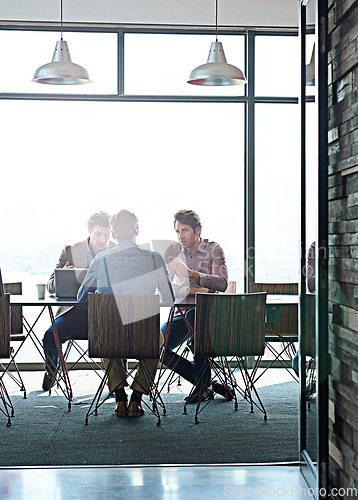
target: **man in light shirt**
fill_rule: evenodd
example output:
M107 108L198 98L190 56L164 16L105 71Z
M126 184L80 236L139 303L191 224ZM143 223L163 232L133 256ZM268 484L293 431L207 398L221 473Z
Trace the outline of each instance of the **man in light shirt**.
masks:
M135 243L138 232L138 219L134 214L126 210L122 210L113 216L111 220L112 234L117 243L117 247L98 255L92 262L85 279L79 290L77 298L80 304L87 304L89 292L97 292L102 294L125 295L153 295L158 291L162 302L173 305L174 295L165 260L157 253L142 249ZM126 384L124 361L118 358L109 372L108 379L109 391L115 394L116 404L114 412L119 417L139 417L145 414L141 403L143 394L149 394L150 387L141 365L144 360L153 381L159 360L154 359L142 360L138 368L131 387L132 391L130 401L127 407L127 395L124 388ZM104 365L108 366L109 360L104 358Z
M225 292L228 282L228 273L223 249L217 243L201 237L202 226L199 215L191 210L180 210L174 216L174 226L179 242L169 246L165 253L165 257L174 289L177 303L195 304L195 294L199 292L208 293ZM164 365L172 369L195 386L194 393L186 398L187 403L197 402L200 393L203 393L202 400L213 398L214 391L226 397L230 397L225 387L217 382L213 382L211 389L210 366L206 357L200 356L194 356L194 363L176 353L172 350L180 345L188 335L188 327L178 311L173 320L164 357ZM186 310L185 315L189 324L193 327L195 309L189 306ZM165 333L166 323L161 328L162 333ZM206 386L202 392L202 385ZM198 377L200 373L200 382Z

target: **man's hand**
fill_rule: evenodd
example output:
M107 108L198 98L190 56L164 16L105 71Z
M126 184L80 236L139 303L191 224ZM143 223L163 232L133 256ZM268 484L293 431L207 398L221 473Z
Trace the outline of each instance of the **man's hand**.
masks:
M177 273L181 275L186 277L190 277L189 274L189 269L181 259L176 257L170 257L167 262L170 267Z
M185 277L188 277L194 281L195 283L200 284L200 277L199 272L193 270L188 268L184 262L179 258L170 257L168 260L168 264L176 273L181 275Z

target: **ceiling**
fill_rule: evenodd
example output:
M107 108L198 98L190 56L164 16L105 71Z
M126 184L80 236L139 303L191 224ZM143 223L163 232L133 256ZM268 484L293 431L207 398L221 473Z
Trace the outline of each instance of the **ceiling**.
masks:
M215 25L215 0L63 0L63 22L108 23L139 24L204 25ZM251 27L298 27L298 18L299 0L218 0L218 25L224 26ZM58 21L60 17L60 0L0 0L0 21Z

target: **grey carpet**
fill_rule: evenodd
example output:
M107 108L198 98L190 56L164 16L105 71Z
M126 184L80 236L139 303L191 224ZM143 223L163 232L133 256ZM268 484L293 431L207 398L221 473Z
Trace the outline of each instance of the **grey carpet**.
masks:
M238 411L234 411L233 404L218 397L208 405L199 417L201 423L194 425L194 405L188 406L188 415L183 415L183 397L179 394L163 394L168 416L162 417L162 425L158 428L155 417L148 411L145 416L138 419L128 418L118 418L113 414L114 400L110 399L99 410L98 415L90 417L88 426L83 425L91 395L73 399L72 413L68 413L64 396L46 395L39 391L31 391L26 401L20 396L11 396L16 411L12 426L7 429L5 416L0 415L1 451L0 466L35 465L108 465L131 464L192 464L281 462L298 460L298 384L293 381L260 388L259 393L267 410L268 419L265 423L262 413L257 410L250 415L248 403L240 399Z

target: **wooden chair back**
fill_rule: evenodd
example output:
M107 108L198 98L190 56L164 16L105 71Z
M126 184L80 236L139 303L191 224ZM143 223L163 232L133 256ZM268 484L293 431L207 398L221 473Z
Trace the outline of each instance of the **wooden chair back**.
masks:
M195 333L194 338L195 354L212 357L219 356L249 356L260 355L264 354L265 330L265 317L266 293L244 294L207 294L197 293L196 298Z
M291 305L267 306L267 320L268 326L266 334L276 336L276 334L283 336L289 336L293 342L298 340L298 304L289 304ZM266 292L268 294L298 295L298 283L251 283L251 292ZM276 316L278 321L274 321Z
M0 358L10 358L10 294L6 293L0 297Z
M268 294L275 294L294 295L298 295L298 283L251 283L250 291L251 293L264 292Z
M89 295L89 307L88 311L89 329L89 353L90 357L150 359L159 359L160 353L160 333L159 296L118 296L94 293Z
M10 321L11 325L10 330L11 334L23 334L22 313L22 306L11 306L11 317ZM15 282L13 283L4 283L4 289L5 293L9 293L11 295L22 295L22 282Z

